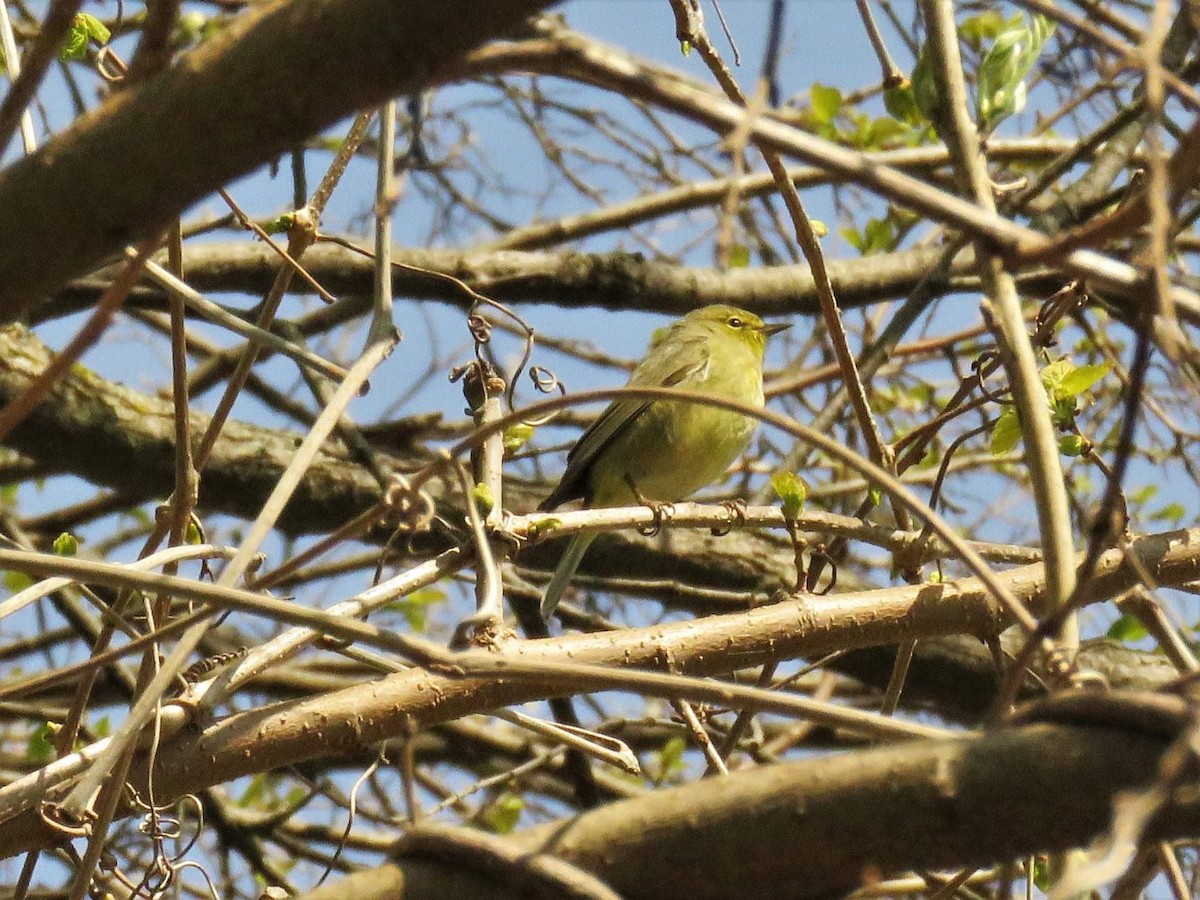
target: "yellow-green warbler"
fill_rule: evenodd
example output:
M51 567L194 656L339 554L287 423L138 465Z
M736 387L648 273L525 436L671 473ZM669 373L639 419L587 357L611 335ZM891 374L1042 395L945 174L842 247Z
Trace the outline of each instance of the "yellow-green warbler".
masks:
M644 500L667 502L679 500L722 478L733 461L744 450L757 423L752 417L695 402L634 399L613 401L572 447L561 482L538 509L549 510L576 498L590 507L629 505ZM694 391L758 406L763 405L762 367L767 337L789 327L785 324L767 324L755 314L728 305L712 305L691 312L672 324L633 371L627 385L639 387L669 387ZM552 614L595 534L579 534L571 540L542 599L541 612L546 619Z

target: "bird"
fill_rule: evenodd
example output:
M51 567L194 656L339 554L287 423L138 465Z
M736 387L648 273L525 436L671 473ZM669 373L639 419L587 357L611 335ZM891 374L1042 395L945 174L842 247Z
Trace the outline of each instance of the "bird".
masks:
M588 508L676 502L721 479L749 442L758 420L730 410L694 402L634 398L614 400L580 437L568 453L567 466L557 486L538 508L547 512L578 498ZM756 314L729 305L717 304L695 309L672 323L653 341L644 359L633 370L626 386L674 388L693 391L761 407L764 402L762 371L767 338L791 326L786 323L767 323ZM543 620L550 618L596 533L583 533L572 537L543 596L540 607Z

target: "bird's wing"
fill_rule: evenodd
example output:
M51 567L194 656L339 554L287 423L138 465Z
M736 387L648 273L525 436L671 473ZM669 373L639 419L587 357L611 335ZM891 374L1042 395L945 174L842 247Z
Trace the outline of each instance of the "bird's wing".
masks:
M544 512L570 500L580 498L587 500L588 476L593 463L603 450L637 421L655 401L632 399L612 402L583 434L568 454L568 464L558 485L539 507ZM662 343L671 345L669 349L660 345L635 368L627 384L631 387L673 387L693 379L702 373L709 363L708 342L701 337L680 339L671 334ZM664 375L662 363L664 359L671 361ZM656 352L666 349L666 353Z

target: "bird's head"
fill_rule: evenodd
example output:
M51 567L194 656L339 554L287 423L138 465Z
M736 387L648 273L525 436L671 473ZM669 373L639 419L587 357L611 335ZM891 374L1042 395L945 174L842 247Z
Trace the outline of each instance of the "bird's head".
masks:
M692 327L702 328L720 339L728 339L747 346L761 359L768 337L790 327L790 323L766 323L757 314L725 304L718 304L704 307L690 312L680 322L687 331Z

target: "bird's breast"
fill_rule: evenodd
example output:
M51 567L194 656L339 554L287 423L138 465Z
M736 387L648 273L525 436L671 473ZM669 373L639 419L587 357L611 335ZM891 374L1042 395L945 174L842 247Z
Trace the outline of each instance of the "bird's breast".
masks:
M592 503L602 506L623 505L637 502L629 485L631 481L645 498L662 501L680 500L723 478L730 465L746 447L758 421L737 412L703 404L656 400L605 452L592 471ZM711 364L699 368L693 378L676 386L756 406L763 405L761 366L750 354L744 365L721 367Z

